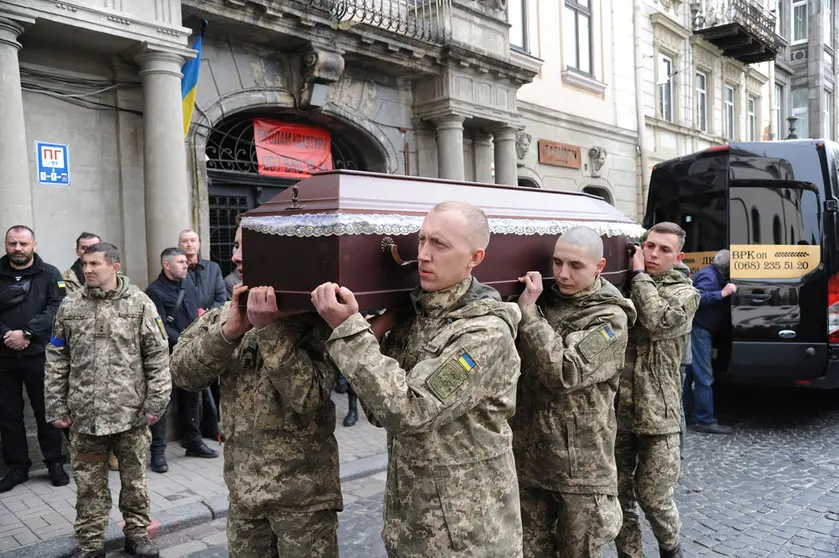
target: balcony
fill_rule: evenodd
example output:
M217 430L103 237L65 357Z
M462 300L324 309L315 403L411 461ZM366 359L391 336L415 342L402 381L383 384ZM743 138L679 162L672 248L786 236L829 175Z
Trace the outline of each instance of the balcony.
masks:
M359 25L367 25L403 36L438 45L446 44L451 41L452 18L452 0L308 0L312 7L329 12L329 17L339 29L346 29Z
M777 57L778 52L782 45L782 39L775 33L776 23L776 16L765 8L759 0L694 0L690 5L694 33L702 37L723 51L723 55L745 64L750 64L773 60Z

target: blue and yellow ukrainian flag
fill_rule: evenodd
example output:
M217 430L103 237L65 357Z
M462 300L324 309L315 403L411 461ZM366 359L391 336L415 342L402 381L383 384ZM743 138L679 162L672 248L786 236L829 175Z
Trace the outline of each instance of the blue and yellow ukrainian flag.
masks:
M195 102L202 52L203 36L208 22L205 19L202 25L200 34L192 48L198 52L196 57L187 61L182 68L182 105L184 125L184 136L186 136L190 125Z

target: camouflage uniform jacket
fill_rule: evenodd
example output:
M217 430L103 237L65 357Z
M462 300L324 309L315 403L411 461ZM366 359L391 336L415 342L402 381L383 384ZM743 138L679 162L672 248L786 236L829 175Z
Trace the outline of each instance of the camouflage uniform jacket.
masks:
M77 275L72 267L64 271L62 275L62 280L64 281L66 290L68 294L74 292L81 290L83 286L80 279Z
M680 430L681 396L681 367L686 338L690 335L693 317L698 307L700 296L690 280L677 270L673 269L663 275L652 277L644 273L635 276L631 282L631 298L638 312L638 322L631 332L626 361L621 378L618 400L618 428L643 435L677 434Z
M516 462L520 485L570 493L617 495L617 474L614 455L616 424L614 402L624 361L629 329L636 320L635 306L607 281L598 278L592 286L573 296L561 295L556 285L541 296L537 304L523 307L518 343L522 360L522 376L519 382L516 414L512 421Z
M49 423L69 416L73 421L72 429L80 433L98 436L120 433L145 423L138 413L144 410L153 415L162 416L168 405L171 389L168 343L162 322L151 300L124 276L117 276L117 290L109 291L86 287L66 297L57 312L50 343L47 347L45 381L46 419Z
M337 378L337 369L325 356L325 343L330 327L316 314L312 313L281 319L264 328L249 330L238 343L229 343L221 336L221 327L229 307L229 303L205 313L182 333L172 355L172 371L175 384L187 390L199 391L219 379L224 399L224 428L226 439L224 450L224 477L228 487L231 508L246 516L264 516L267 510L303 511L342 510L343 504L340 488L337 440L334 436L335 410L330 397Z
M389 457L385 502L383 539L387 548L398 550L399 557L520 556L522 550L520 509L509 419L513 414L520 361L514 342L520 312L516 304L502 302L497 292L471 278L439 292L424 292L418 288L411 294L414 310L398 318L381 348L361 314L352 316L332 332L328 345L329 352L376 422L387 428Z

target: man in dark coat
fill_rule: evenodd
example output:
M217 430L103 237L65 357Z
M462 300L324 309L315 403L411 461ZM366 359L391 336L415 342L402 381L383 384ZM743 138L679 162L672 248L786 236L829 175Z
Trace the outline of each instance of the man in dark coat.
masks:
M159 276L148 288L146 293L154 303L163 322L168 336L170 351L174 348L181 334L198 316L198 295L188 276L187 256L178 248L166 248L161 255L162 270ZM175 387L181 429L182 443L186 449L186 456L209 458L218 457L218 452L207 447L201 438L199 427L199 411L200 393L191 392ZM152 470L159 473L169 471L165 458L166 414L160 421L152 426L151 461Z
M5 236L5 256L0 259L0 337L4 341L0 346L0 438L2 442L3 461L9 472L0 482L0 492L6 492L27 480L31 464L24 422L23 389L24 385L37 422L39 442L53 486L63 486L69 484L69 477L63 468L62 439L61 431L45 421L44 377L45 371L45 349L51 335L54 318L65 294L65 285L57 268L44 262L35 251L37 244L33 230L25 225L10 227Z
M221 269L217 263L207 260L200 256L200 239L197 233L189 228L180 233L177 246L185 253L187 260L189 277L197 290L199 313L222 307L228 298L227 291ZM201 433L205 438L222 440L222 436L218 423L218 408L220 396L219 384L216 380L211 385L209 389L204 391L204 398L201 422Z

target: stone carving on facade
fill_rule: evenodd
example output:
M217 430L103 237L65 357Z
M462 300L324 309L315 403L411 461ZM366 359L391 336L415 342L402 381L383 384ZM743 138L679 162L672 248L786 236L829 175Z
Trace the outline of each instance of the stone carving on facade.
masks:
M301 107L322 106L326 101L325 95L327 86L334 83L341 79L345 66L344 58L338 53L311 47L302 54L301 64L302 84L300 96Z
M678 11L679 7L682 3L683 0L657 0L658 3L662 5L665 10L673 10L676 15L678 15Z
M607 152L603 147L598 146L594 146L589 149L588 154L590 159L592 176L596 177L600 175L600 170L606 162Z
M524 160L529 150L532 140L532 136L523 131L519 131L516 136L515 148L516 150L518 166L524 166Z

